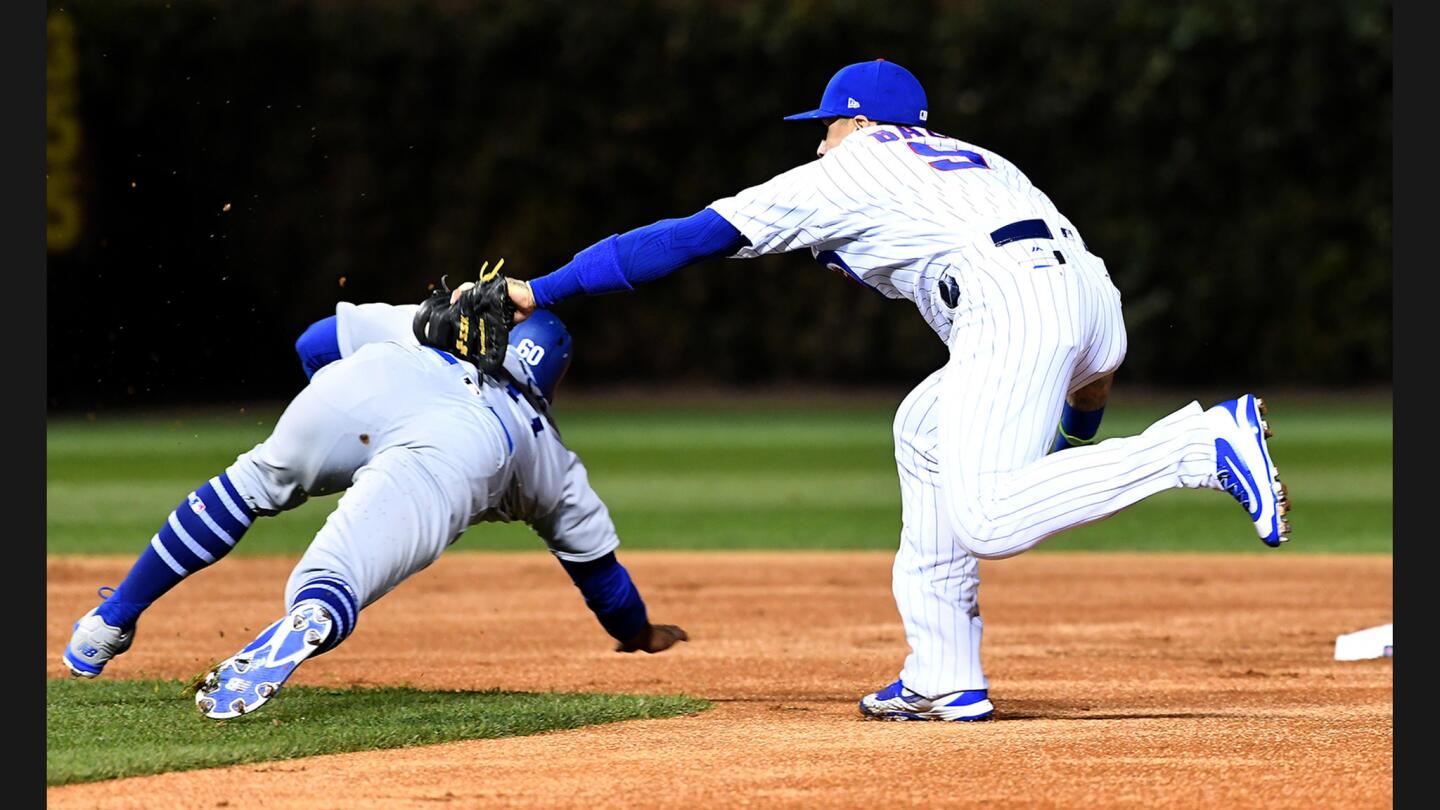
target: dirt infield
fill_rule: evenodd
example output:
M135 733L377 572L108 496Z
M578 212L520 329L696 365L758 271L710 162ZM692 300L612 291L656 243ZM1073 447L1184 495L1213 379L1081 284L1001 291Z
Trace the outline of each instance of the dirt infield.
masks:
M445 558L366 611L355 636L337 651L304 665L291 682L316 685L405 684L429 688L685 693L712 699L716 709L691 718L631 722L544 735L312 758L48 789L50 808L230 807L363 808L496 806L649 807L980 805L1051 807L1389 807L1392 803L1392 670L1389 661L1334 662L1334 635L1392 620L1390 557L1221 556L1032 554L982 566L985 661L998 721L975 724L865 722L854 709L857 697L894 679L906 649L888 583L891 555L880 553L623 553L657 621L681 623L694 640L658 657L616 655L560 567L543 554L465 554ZM106 677L189 677L213 659L231 654L278 615L291 559L236 559L201 573L154 607L141 622L135 648L110 666ZM95 602L94 589L124 576L125 559L52 558L48 564L47 673L56 675L71 621Z

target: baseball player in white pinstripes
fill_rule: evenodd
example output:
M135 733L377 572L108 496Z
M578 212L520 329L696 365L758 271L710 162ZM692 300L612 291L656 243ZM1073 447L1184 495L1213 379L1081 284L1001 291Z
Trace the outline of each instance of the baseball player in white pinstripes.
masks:
M1160 490L1183 487L1227 490L1247 510L1262 540L1275 547L1289 538L1285 493L1269 455L1263 402L1248 394L1205 410L1195 401L1133 436L1090 445L1127 343L1119 293L1070 220L1011 163L993 152L928 129L925 94L913 74L881 59L845 67L831 78L818 109L787 118L821 120L827 130L815 159L683 219L666 220L600 241L558 270L529 282L510 282L519 318L571 296L625 290L710 256L745 258L808 247L819 262L884 296L912 301L950 351L950 360L905 398L894 425L903 508L902 544L894 564L893 588L911 649L898 680L859 702L865 716L889 719L977 720L993 714L979 655L981 636L976 558L1012 557L1056 533L1101 519Z

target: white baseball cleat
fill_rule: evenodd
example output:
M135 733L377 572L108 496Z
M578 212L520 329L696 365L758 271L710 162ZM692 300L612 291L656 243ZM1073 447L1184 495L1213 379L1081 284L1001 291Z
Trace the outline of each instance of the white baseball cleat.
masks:
M1290 539L1291 525L1285 517L1289 510L1288 494L1270 455L1266 441L1273 433L1265 419L1266 407L1263 401L1250 393L1236 399L1219 403L1210 409L1220 424L1220 436L1215 440L1217 488L1226 491L1244 507L1254 523L1258 535L1267 546L1276 547Z
M203 677L195 692L195 701L202 715L214 719L229 719L253 712L273 697L298 665L313 654L337 631L328 610L313 604L302 604L270 626L240 652L219 664Z
M135 632L133 627L127 630L108 625L98 613L97 608L91 610L74 623L72 636L63 653L64 662L74 677L93 678L99 676L106 665L112 658L128 650L133 641Z
M859 711L868 718L890 720L978 721L990 718L994 711L993 705L988 699L987 690L973 690L954 692L932 698L925 697L908 689L902 681L898 680L881 691L867 695L859 701Z

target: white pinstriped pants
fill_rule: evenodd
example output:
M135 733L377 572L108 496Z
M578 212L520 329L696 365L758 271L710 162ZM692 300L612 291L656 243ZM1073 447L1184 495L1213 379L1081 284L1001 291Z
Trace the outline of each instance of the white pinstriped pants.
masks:
M911 650L900 676L908 688L927 696L988 687L979 656L982 628L978 607L978 558L995 559L1020 554L1051 535L1101 519L1166 488L1211 486L1214 473L1214 425L1195 401L1139 434L1047 455L1067 394L1118 368L1127 346L1119 295L1097 257L1070 251L1063 266L1049 258L1030 261L1023 241L955 274L962 290L950 331L951 360L914 389L898 409L894 430L903 512L901 545L893 568L893 589Z

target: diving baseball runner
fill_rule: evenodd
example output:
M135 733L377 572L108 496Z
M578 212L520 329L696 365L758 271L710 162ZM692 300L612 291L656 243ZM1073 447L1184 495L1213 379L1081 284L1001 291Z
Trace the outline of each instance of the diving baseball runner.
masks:
M303 660L331 650L353 633L364 608L434 561L467 527L478 522L523 520L530 524L565 568L606 631L618 641L617 652L659 652L688 637L679 627L651 624L639 593L615 554L619 541L606 506L590 486L582 461L561 442L549 409L571 358L571 338L560 319L543 310L510 331L502 369L482 375L478 312L465 311L464 286L442 291L422 306L338 305L336 315L315 323L296 344L310 382L287 407L269 437L191 493L167 518L118 588L77 622L62 658L74 676L97 677L112 658L130 648L141 613L177 583L227 554L259 518L296 508L312 495L345 492L293 571L284 592L288 612L239 652L215 666L196 691L196 703L207 717L222 719L250 713L268 701Z
M911 651L896 682L861 699L860 711L869 718L978 720L994 712L980 658L977 560L1015 556L1056 534L1106 517L1150 495L1176 487L1226 490L1244 507L1264 543L1275 547L1288 539L1287 500L1268 449L1264 404L1249 393L1206 410L1194 401L1136 435L1093 443L1116 368L1127 349L1120 297L1101 258L1091 253L1078 228L1013 164L993 151L931 130L924 91L912 73L893 63L879 60L846 66L831 78L818 109L787 118L822 122L826 132L815 159L681 219L665 220L602 240L577 254L569 264L529 283L509 281L518 317L573 296L627 290L708 257L745 258L807 248L820 263L881 295L911 301L950 352L949 361L910 392L896 414L894 434L903 505L901 544L893 567L893 589Z

